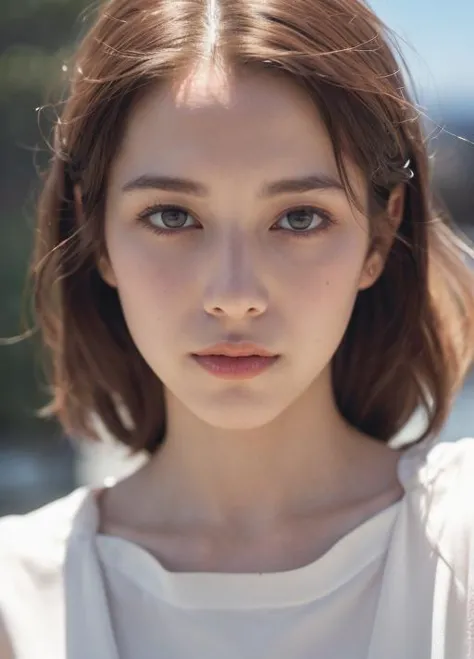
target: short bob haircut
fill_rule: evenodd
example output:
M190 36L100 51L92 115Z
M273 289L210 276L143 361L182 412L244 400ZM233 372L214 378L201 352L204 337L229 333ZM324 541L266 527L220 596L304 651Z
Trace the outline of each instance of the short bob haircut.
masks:
M197 61L220 59L236 69L275 71L300 84L315 102L331 138L340 175L351 195L343 160L346 154L363 171L369 188L372 247L391 229L386 204L391 190L400 183L407 184L402 221L390 245L384 271L373 287L359 293L349 325L332 363L334 393L339 410L351 425L385 443L392 439L420 407L427 412L427 427L413 442L436 437L474 359L474 274L466 263L472 253L445 215L435 209L427 150L418 110L410 98L394 36L361 0L110 0L100 8L93 24L82 40L73 61L71 85L54 128L53 154L38 204L38 225L32 267L35 311L47 350L52 399L41 413L56 416L69 435L99 440L98 421L133 454L142 450L152 454L165 439L166 421L162 384L138 351L126 327L117 292L101 278L96 264L105 251L103 220L109 167L119 149L128 115L152 86L164 85L187 73ZM83 212L78 214L74 196L80 190Z

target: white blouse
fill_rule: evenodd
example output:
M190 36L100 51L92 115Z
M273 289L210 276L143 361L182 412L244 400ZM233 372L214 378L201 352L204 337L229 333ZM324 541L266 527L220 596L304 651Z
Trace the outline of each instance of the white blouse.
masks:
M146 550L125 539L98 534L97 490L85 486L29 514L3 517L0 521L0 611L18 659L316 659L474 659L474 437L452 442L410 447L400 456L398 474L405 493L402 499L366 521L338 541L326 554L304 567L276 573L176 573L168 571Z

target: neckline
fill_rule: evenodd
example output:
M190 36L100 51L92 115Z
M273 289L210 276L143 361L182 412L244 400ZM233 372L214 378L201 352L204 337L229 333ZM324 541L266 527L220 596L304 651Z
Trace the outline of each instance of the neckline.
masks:
M387 548L390 534L404 499L404 497L365 521L340 539L322 556L304 566L284 571L259 573L192 572L171 572L143 547L120 537L96 534L96 545L102 561L140 589L153 597L179 608L192 609L252 609L288 607L308 603L328 595L361 574L383 555Z
M278 608L306 603L328 595L361 574L379 559L387 549L391 533L408 490L416 484L417 467L426 455L426 447L419 444L401 450L397 466L398 479L405 493L400 499L366 520L337 541L326 553L304 566L284 571L259 573L194 572L173 572L166 569L155 556L139 545L123 538L98 533L99 521L98 494L115 483L115 478L106 478L100 487L85 487L88 504L87 525L94 538L101 560L141 590L158 599L180 608L205 609L243 609Z

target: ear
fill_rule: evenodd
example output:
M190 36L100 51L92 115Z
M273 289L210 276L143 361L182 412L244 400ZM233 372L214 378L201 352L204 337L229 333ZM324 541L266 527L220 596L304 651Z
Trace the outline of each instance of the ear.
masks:
M388 230L373 242L370 250L365 262L360 281L359 290L364 290L370 288L378 279L382 273L396 234L403 219L405 204L406 187L403 182L393 189L388 200L386 210L386 215L388 223Z
M102 254L98 259L97 264L97 268L102 279L110 286L116 288L117 284L114 272L107 254ZM76 215L79 219L79 223L83 222L84 216L84 211L82 199L82 191L79 184L74 184L74 199Z
M107 284L113 288L117 288L117 282L114 271L110 262L108 255L104 254L99 257L97 264L97 267L100 275Z

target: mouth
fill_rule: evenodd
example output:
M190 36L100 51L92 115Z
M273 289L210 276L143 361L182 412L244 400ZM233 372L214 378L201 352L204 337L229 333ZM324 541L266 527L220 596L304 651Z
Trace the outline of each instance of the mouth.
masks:
M232 356L225 354L193 354L192 357L201 367L214 376L226 379L247 379L255 377L263 372L273 365L281 357L278 355L268 355L251 354L236 356Z
M230 343L232 342L222 342L211 346L194 354L198 356L206 356L249 357L266 357L270 358L278 356L276 354L271 352L264 347L254 343L246 342Z

